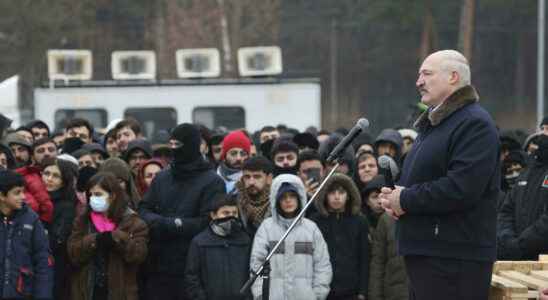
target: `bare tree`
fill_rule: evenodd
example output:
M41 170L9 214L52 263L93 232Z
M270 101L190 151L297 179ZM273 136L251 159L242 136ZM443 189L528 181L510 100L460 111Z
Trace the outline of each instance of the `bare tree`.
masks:
M458 48L470 62L472 58L473 42L474 30L475 10L476 0L463 0L460 22L459 31L459 35Z

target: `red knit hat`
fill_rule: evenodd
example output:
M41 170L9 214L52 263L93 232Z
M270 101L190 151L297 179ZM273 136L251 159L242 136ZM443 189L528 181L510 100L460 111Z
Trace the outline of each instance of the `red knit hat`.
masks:
M224 160L228 151L234 148L240 148L249 153L250 153L251 144L250 140L244 132L237 130L239 131L234 131L228 134L223 140L222 151L221 156L221 160Z

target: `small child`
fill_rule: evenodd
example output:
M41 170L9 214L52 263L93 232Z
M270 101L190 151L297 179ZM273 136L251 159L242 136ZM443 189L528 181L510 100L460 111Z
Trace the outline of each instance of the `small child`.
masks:
M249 273L249 260L251 244L251 240L243 228L238 216L238 206L235 198L229 197L216 202L210 214L211 222L209 226L192 240L188 254L185 275L185 283L188 296L192 299L204 300L209 299L232 299L236 300L249 298L239 294L240 289L248 279Z
M0 275L0 279L3 284L0 287L0 299L35 299L40 300L51 299L53 284L53 260L50 255L49 242L44 228L39 218L25 203L24 188L25 182L22 176L11 170L0 170L0 260L4 264Z

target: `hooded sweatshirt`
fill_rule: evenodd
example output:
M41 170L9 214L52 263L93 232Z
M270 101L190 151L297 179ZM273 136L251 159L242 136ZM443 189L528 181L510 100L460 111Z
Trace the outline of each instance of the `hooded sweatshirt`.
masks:
M270 278L270 300L276 300L325 299L330 291L329 287L332 277L332 271L327 246L320 231L314 222L303 217L296 225L275 253L270 262L271 267ZM256 233L251 254L250 264L251 270L257 270L264 261L269 252L280 239L291 224L294 219L286 219L279 214L276 208L279 191L284 183L292 185L297 192L301 208L305 206L307 200L305 188L299 177L289 174L282 174L274 179L270 194L270 200L272 216L263 222ZM256 298L262 296L262 279L258 278L252 287L252 295Z

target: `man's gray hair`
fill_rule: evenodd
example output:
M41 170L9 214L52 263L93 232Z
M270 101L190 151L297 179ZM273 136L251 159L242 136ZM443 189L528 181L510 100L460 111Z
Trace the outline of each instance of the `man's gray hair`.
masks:
M464 55L459 52L455 50L443 50L436 52L436 56L439 56L440 60L440 65L441 69L450 72L456 72L459 76L459 81L458 86L461 87L471 84L471 74L469 65L468 61Z

